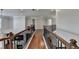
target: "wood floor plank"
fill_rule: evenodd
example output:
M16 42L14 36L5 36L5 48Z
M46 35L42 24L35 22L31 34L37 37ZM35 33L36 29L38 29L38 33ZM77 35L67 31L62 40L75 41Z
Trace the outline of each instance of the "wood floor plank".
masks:
M28 48L29 49L45 49L45 47L46 49L45 44L43 40L43 36L42 31L37 31L34 36Z

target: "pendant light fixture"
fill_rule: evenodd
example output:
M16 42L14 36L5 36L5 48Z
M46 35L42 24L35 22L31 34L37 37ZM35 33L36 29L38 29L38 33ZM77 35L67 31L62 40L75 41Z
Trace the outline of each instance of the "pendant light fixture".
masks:
M40 9L32 9L32 11L38 11Z

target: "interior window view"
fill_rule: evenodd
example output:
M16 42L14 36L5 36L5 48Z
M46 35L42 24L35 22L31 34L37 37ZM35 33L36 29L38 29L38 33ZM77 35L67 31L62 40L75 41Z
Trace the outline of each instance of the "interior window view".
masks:
M79 21L79 10L77 9L0 9L0 49L78 49L79 47L79 27L78 29Z

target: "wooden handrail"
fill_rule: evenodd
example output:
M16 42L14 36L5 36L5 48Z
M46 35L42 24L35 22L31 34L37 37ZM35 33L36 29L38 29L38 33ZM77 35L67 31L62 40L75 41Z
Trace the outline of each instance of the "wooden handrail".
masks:
M9 42L10 43L5 44L4 42L4 49L13 49L12 41L10 37L5 37L7 38L1 38L0 41L4 41L5 43L5 40Z
M9 48L13 49L12 48L12 44L11 46L12 42L12 39L14 39L14 37L28 30L29 29L24 29L26 30L23 30L14 35L8 37L0 38L0 41L5 41L5 40L9 41L9 45L10 43Z
M26 29L22 31L21 31L16 34L9 37L0 38L0 41L4 41L4 43L6 39L9 43L6 45L5 44L4 47L5 49L5 45L8 50L9 49L13 49L12 40L13 38L14 40L14 36L18 35L23 32L27 30Z
M49 29L47 29L51 34L52 32L52 36L53 34L60 42L64 44L67 49L71 49L76 48L74 49L79 48L77 47L73 46L75 47L71 46L71 44L69 43L63 38L56 33L53 32L48 30Z
M3 40L11 39L7 37L8 38L1 38L0 41L5 41Z
M23 32L27 30L26 29L24 30L23 30L14 35L13 35L9 37L0 38L0 41L4 41L4 43L6 39L8 43L9 41L9 43L5 45L5 42L4 44L4 48L9 49L13 49L12 39L14 39L14 36L18 35Z
M58 38L60 42L64 44L66 48L71 48L69 44L65 39L61 37L57 34L55 33L51 33L54 35Z
M18 35L28 30L28 29L32 30L33 29L29 27L27 28L26 29L21 31L14 35Z
M14 36L18 35L28 30L28 28L25 29L15 34ZM8 38L1 38L0 41L8 39L11 39L7 37Z
M26 31L28 29L24 29L26 30L23 30L14 35L15 36L20 34ZM6 37L2 38L0 38L0 41L2 41L10 39L9 37L4 38Z
M53 32L48 30L51 34L52 32L52 36L53 35L58 39L59 39L60 42L64 44L66 48L70 49L71 47L69 43L63 38L61 37L57 34Z
M20 34L26 31L28 29L23 30L21 31L16 34L15 35L15 36Z

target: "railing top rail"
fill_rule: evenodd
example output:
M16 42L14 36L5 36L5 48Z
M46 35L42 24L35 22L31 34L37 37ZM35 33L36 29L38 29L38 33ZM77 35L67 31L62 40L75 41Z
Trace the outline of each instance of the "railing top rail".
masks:
M3 37L5 38L0 38L0 41L2 41L10 39L10 37ZM14 35L14 36L18 35L27 30L26 28L25 30L23 30Z
M56 33L53 32L47 29L45 30L47 30L58 39L60 39L58 40L66 46L66 48L71 48L68 42L63 38Z
M0 41L5 41L3 40L11 39L7 37L8 38L1 38Z
M28 29L23 30L21 31L16 34L15 35L15 36L20 34L26 31Z
M70 48L70 46L68 42L63 38L57 34L55 33L51 33L53 34L58 38L60 42L64 44L67 48Z

